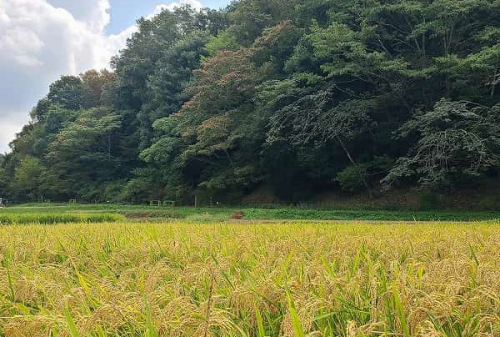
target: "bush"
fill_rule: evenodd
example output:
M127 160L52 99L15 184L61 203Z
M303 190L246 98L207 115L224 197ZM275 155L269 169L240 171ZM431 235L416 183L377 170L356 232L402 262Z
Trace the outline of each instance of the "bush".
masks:
M337 175L336 180L340 185L343 190L349 192L357 192L363 189L364 185L363 179L366 179L367 175L367 170L363 167L348 166L342 171Z
M419 198L419 208L422 210L435 210L439 208L440 204L440 203L438 195L432 192L428 191L422 193Z
M487 196L479 200L478 205L478 209L481 210L497 211L500 210L500 197L496 196Z

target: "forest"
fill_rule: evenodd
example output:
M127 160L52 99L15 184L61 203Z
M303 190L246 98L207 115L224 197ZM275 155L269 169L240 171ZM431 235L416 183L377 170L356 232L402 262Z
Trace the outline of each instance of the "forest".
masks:
M187 6L163 12L151 19L138 19L139 30L128 40L126 48L113 58L110 70L90 70L78 76L63 76L51 85L47 93L30 112L31 120L10 144L11 151L0 156L0 195L15 202L79 200L89 202L142 202L154 199L187 202L195 195L215 198L225 202L235 202L264 186L283 202L301 202L325 191L378 197L395 189L419 189L444 191L448 193L487 185L499 179L500 165L500 0L239 0L220 10L196 10Z

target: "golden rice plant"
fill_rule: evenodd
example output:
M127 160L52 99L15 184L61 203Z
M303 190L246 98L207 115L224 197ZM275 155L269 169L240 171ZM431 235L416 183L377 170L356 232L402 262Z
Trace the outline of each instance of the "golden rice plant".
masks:
M179 222L167 224L126 223L6 226L0 227L0 336L202 336L252 337L281 336L285 337L424 336L500 336L500 226L496 224L370 224L360 223L338 224L304 222L288 223L225 223L197 224Z
M13 212L5 211L0 212L0 225L11 225L15 224L19 225L30 224L40 224L44 225L74 223L94 223L113 222L124 221L126 218L122 215L114 213L105 213L97 212L93 213L71 212L63 212L21 213L18 211Z

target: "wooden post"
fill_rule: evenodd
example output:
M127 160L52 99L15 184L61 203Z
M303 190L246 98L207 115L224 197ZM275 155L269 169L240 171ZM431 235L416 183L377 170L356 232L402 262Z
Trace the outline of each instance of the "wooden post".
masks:
M196 195L195 197L195 208L199 207L198 206L198 199Z

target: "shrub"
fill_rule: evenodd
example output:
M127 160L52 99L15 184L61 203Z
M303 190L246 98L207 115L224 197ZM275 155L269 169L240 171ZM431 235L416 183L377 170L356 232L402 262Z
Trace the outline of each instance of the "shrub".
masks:
M357 192L363 189L364 184L363 179L366 179L367 175L367 171L366 168L362 167L348 166L342 171L337 175L336 180L340 185L343 190L349 192Z
M434 210L438 209L440 204L438 195L434 193L429 191L426 191L420 195L419 200L419 208L422 210Z

